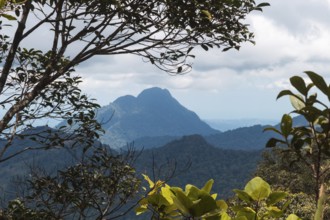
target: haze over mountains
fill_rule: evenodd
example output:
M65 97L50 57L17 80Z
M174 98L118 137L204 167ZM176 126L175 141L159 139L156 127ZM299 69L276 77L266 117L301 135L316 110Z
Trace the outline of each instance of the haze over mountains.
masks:
M216 180L215 190L225 197L231 195L231 189L240 188L253 173L260 158L260 154L269 138L274 135L270 132L263 133L264 126L260 125L235 129L223 132L213 129L193 112L184 107L175 99L171 95L167 89L151 88L143 91L136 97L128 95L120 97L110 104L99 109L97 113L97 118L102 124L107 133L101 138L103 142L114 148L124 147L128 143L133 142L136 149L144 149L135 164L138 172L150 174L154 158L159 164L165 163L169 158L178 161L178 170L184 168L184 162L191 162L191 168L170 182L174 185L184 185L191 182L199 186L212 177ZM28 172L21 167L36 163L49 169L54 170L72 162L72 156L79 152L79 147L73 151L66 149L56 149L48 151L27 152L14 159L2 164L3 169L0 171L0 175L5 176L1 184L6 188L11 185L9 180L16 175ZM31 145L36 144L31 141L16 139L13 148L25 146L27 144Z
M197 114L187 109L183 106L175 99L171 95L168 90L155 87L143 91L136 97L128 95L126 96L120 97L110 104L99 109L97 114L97 118L102 124L106 132L102 139L103 142L114 148L119 148L137 139L144 137L175 136L179 136L195 134L207 135L211 134L215 134L219 132L211 127L200 119Z
M135 147L147 149L162 146L170 141L178 139L185 135L192 135L197 134L201 135L210 143L216 147L231 149L262 149L271 135L263 133L264 127L260 125L243 128L240 128L222 132L213 128L199 118L197 114L189 110L179 103L170 93L167 89L153 87L143 91L136 97L129 95L123 96L118 98L112 103L99 109L97 113L97 120L102 123L105 133L101 138L102 142L109 145L112 148L117 149L125 146L133 142Z

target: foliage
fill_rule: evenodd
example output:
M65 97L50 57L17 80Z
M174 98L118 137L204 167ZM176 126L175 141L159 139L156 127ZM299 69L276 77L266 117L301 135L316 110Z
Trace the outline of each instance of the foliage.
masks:
M304 162L299 161L293 162L296 159L295 154L292 152L283 151L282 148L275 147L269 150L265 150L262 155L262 158L258 164L255 174L256 175L261 177L275 188L281 190L288 191L294 194L302 192L309 196L313 199L315 185L314 181L310 177L310 173Z
M280 135L281 139L277 138L271 138L267 144L267 147L273 147L277 146L288 152L293 152L294 157L292 162L299 161L307 167L310 178L314 180L314 190L315 202L319 204L318 208L323 207L325 202L324 195L322 194L326 193L327 181L329 178L330 165L329 167L330 145L330 112L327 103L330 99L330 86L328 86L323 77L311 71L305 71L306 74L311 82L312 83L307 83L302 77L296 76L291 77L290 80L292 86L298 91L295 93L290 90L284 90L279 93L278 98L285 96L290 96L291 103L295 110L292 113L299 115L305 118L306 124L299 126L293 126L291 116L286 114L282 117L280 129L273 128L269 128L265 130L271 130ZM313 88L317 89L323 97L318 97L317 93L311 93Z
M0 0L0 17L3 17L9 20L16 20L16 17L8 13L9 12L15 12L16 16L18 16L20 15L21 5L26 1L24 0Z
M171 187L162 181L152 182L148 176L144 175L145 180L148 182L150 190L145 198L140 201L139 206L136 210L137 215L150 211L152 212L152 219L210 219L228 220L232 219L239 220L239 219L246 220L267 219L278 218L282 216L284 209L288 206L289 202L284 203L283 209L281 209L275 205L283 200L286 195L284 192L272 192L268 183L267 183L259 177L254 178L248 182L243 190L234 190L237 196L245 205L239 205L232 207L235 217L231 218L227 212L229 208L227 204L224 200L216 200L217 194L211 194L213 180L210 180L200 189L190 184L186 185L185 190L178 187ZM292 213L287 219L300 219Z
M30 214L34 214L38 216L43 216L43 219L96 219L113 218L118 217L126 213L129 208L123 206L136 195L140 181L135 175L135 171L132 167L130 162L135 159L133 155L126 155L126 157L118 155L114 155L104 148L98 148L90 155L86 155L79 164L73 165L61 171L58 171L57 175L48 175L34 170L27 184L24 197L10 202L8 207L3 214L18 218Z

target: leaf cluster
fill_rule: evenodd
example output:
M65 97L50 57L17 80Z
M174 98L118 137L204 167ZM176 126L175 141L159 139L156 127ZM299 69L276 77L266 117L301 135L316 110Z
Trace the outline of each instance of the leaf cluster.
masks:
M232 207L235 217L231 217L227 212L230 208L224 200L216 200L218 194L211 194L213 180L210 180L200 189L193 185L187 184L184 190L178 187L171 187L162 181L152 182L148 176L144 175L145 180L148 182L150 190L146 196L140 201L139 206L136 210L137 215L150 211L152 212L152 219L188 219L231 220L249 220L278 218L282 216L284 211L290 202L286 202L281 209L275 205L284 199L287 194L283 192L272 192L269 184L259 177L254 178L246 184L244 190L234 190L237 196L245 205L237 205ZM300 219L292 213L286 220Z

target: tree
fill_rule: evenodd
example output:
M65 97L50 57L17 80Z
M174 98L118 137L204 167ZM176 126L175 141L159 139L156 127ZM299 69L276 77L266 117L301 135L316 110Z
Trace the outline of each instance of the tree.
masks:
M140 181L131 165L137 157L132 150L123 155L115 154L108 149L102 148L97 148L85 155L79 163L72 165L58 172L54 175L50 174L42 168L32 170L28 178L22 184L22 188L26 190L19 199L12 200L3 212L3 217L17 219L26 219L28 215L30 219L114 219L123 216L134 207L134 202L130 205L125 205L136 195L140 185Z
M231 48L239 49L241 43L246 41L253 42L253 34L249 30L247 25L243 23L246 16L254 10L261 10L267 3L256 4L253 0L196 1L176 0L163 0L159 1L139 0L120 1L116 0L95 0L91 1L81 0L26 0L15 12L18 22L14 21L9 24L16 29L12 37L7 36L3 31L0 36L0 60L2 67L0 79L0 102L3 112L0 122L0 136L9 141L0 151L0 162L11 158L19 153L36 148L32 147L20 150L10 155L5 155L14 137L21 131L28 127L33 127L33 122L41 118L55 118L66 119L69 125L78 124L76 134L82 134L80 144L84 143L84 137L98 137L100 128L94 119L94 110L98 105L80 92L78 85L81 79L72 75L76 66L97 55L108 55L131 54L139 56L160 68L171 73L181 73L189 71L193 48L200 46L206 50L213 47L221 47L225 51ZM49 43L48 48L27 48L26 40L37 37L40 29L49 29ZM65 141L58 141L47 146L62 144ZM58 140L59 135L54 134L53 140ZM2 30L8 27L1 23Z
M302 77L294 76L290 78L291 85L298 91L294 92L290 90L284 90L279 93L278 98L285 96L289 96L294 109L292 113L304 118L306 123L297 126L293 126L293 120L291 116L286 114L282 117L280 129L270 128L265 130L271 130L280 135L280 138L271 138L267 144L267 147L273 147L277 146L285 152L291 153L292 157L290 162L300 162L301 166L308 173L314 187L314 194L315 202L318 206L318 210L322 210L318 212L316 219L322 219L322 213L326 200L326 195L330 173L330 110L327 102L330 101L330 85L327 85L323 77L311 71L305 71L311 83L307 83ZM311 93L316 88L321 95L321 97L316 93Z

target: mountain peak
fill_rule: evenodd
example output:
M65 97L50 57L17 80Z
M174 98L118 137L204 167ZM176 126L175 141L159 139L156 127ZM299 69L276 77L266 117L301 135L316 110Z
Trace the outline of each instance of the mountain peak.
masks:
M167 89L163 89L158 87L154 87L143 90L137 97L139 99L160 99L169 98L173 98L170 93Z
M139 138L145 137L168 136L178 136L196 134L212 134L218 132L202 121L200 119L197 115L180 104L170 93L167 89L163 89L155 87L142 91L137 97L129 96L120 97L112 104L99 110L97 115L98 119L109 118L109 115L113 114L112 120L102 126L106 130L106 134L103 137L103 142L108 144L113 147L121 147Z

